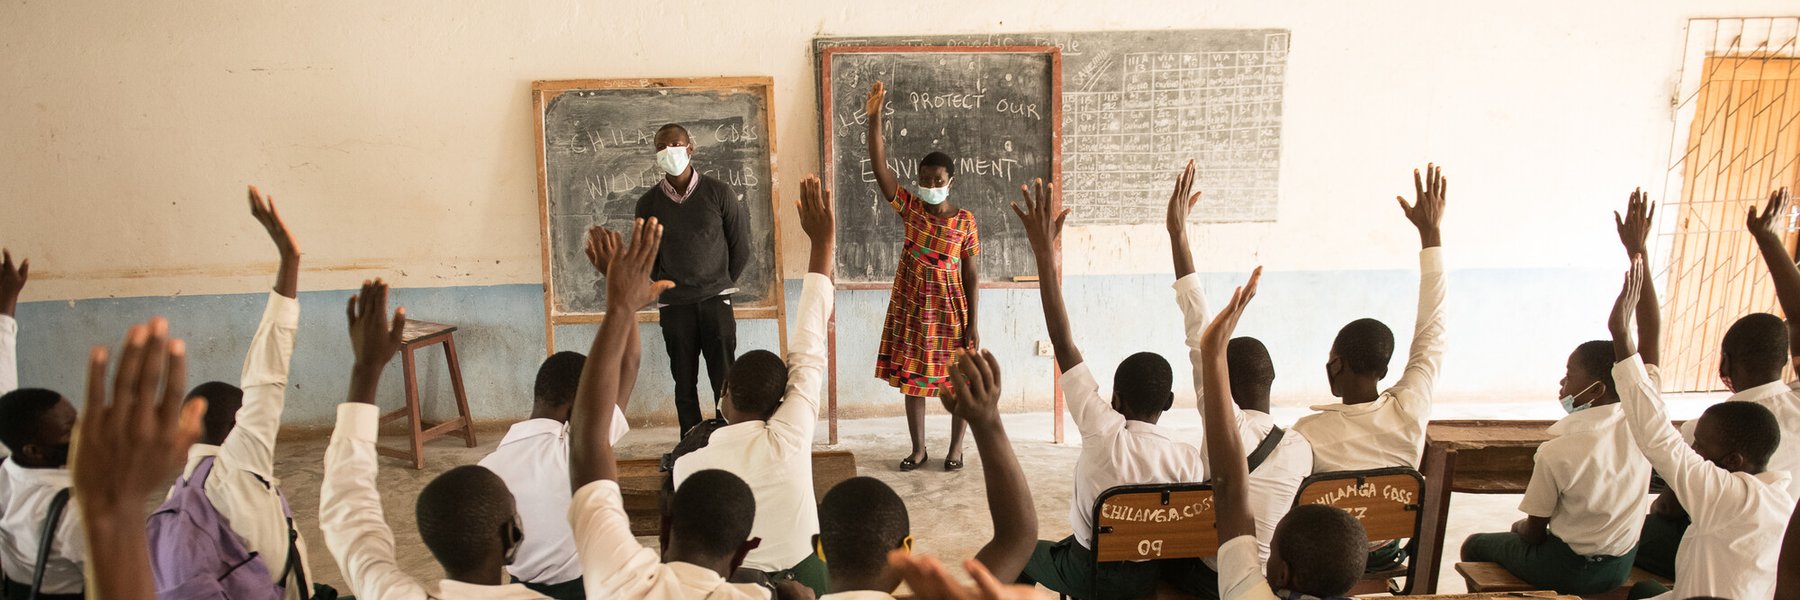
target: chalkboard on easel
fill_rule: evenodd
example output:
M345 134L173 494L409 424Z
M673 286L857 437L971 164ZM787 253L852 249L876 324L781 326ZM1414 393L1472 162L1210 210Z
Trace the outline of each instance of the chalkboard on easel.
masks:
M775 149L770 77L736 77L730 78L540 81L533 84L538 138L540 207L547 335L554 349L554 324L599 322L606 308L604 283L587 261L583 251L587 227L598 225L621 232L630 231L638 199L662 178L654 162L654 133L664 124L675 123L687 128L694 143L692 163L698 172L725 182L736 192L750 219L751 255L732 300L736 317L784 319L783 288L778 276L779 254ZM655 320L654 310L639 314L639 321ZM780 328L785 347L785 326Z
M882 80L888 91L885 135L889 165L905 188L914 189L918 159L935 150L951 155L958 167L950 195L956 204L975 213L983 250L977 262L982 282L1008 282L1036 271L1027 239L1008 205L1019 197L1018 187L1039 177L1051 182L1061 170L1061 68L1058 50L1052 47L1023 46L1013 47L840 47L825 49L820 58L820 88L825 175L838 209L838 279L850 284L892 282L904 233L901 219L881 195L868 162L866 98L871 85Z

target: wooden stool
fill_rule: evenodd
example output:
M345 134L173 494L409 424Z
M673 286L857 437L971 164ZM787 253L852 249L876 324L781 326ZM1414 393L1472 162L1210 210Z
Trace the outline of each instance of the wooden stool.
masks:
M459 430L463 432L467 447L476 447L477 443L460 369L454 337L456 326L409 319L405 324L400 351L404 370L406 406L382 416L379 423L384 424L401 419L409 419L411 452L377 446L378 454L403 459L410 459L415 469L423 469L423 444L430 440ZM437 344L443 345L459 413L456 419L425 428L422 422L414 354L415 350Z
M1519 578L1497 563L1485 562L1457 562L1454 568L1464 578L1469 592L1474 593L1507 592L1536 591L1532 585Z

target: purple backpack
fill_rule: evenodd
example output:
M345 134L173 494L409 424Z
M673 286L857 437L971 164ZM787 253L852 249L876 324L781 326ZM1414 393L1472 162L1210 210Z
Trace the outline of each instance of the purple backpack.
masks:
M190 476L177 482L169 499L148 518L147 527L151 562L158 600L281 600L285 593L284 587L273 583L270 571L263 557L250 551L207 497L204 486L216 457L205 457ZM290 564L295 550L290 541ZM289 510L283 497L283 511Z

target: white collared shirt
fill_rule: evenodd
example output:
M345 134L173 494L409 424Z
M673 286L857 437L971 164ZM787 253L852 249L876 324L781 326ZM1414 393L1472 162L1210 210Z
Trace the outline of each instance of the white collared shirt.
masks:
M12 316L0 315L0 396L18 389L16 341L18 329L17 321ZM0 460L10 455L9 451L4 445L0 445Z
M751 584L733 584L711 569L684 562L662 562L657 552L641 546L631 532L629 518L624 509L622 495L617 481L599 480L586 485L575 493L568 516L574 531L577 552L584 566L584 587L587 597L617 600L671 600L694 599L731 600L765 600L771 597L767 589Z
M1633 440L1620 403L1589 408L1564 417L1547 430L1555 437L1540 445L1535 455L1532 476L1519 508L1528 515L1549 519L1548 530L1581 556L1624 556L1636 547L1648 505L1647 489L1651 467Z
M1358 405L1332 404L1312 406L1316 412L1297 421L1293 428L1305 434L1315 450L1313 473L1374 469L1401 466L1417 468L1422 455L1436 379L1440 371L1445 344L1444 339L1446 278L1441 247L1420 250L1421 277L1415 330L1406 367L1398 382L1372 402Z
M1198 482L1204 480L1203 462L1199 450L1192 445L1175 440L1155 424L1127 419L1111 407L1103 398L1087 363L1083 362L1065 371L1060 378L1070 413L1082 436L1082 448L1076 464L1073 494L1070 505L1070 520L1074 536L1083 547L1091 549L1094 505L1100 494L1110 488L1121 485Z
M519 585L483 586L440 580L436 593L405 573L397 563L393 534L386 522L376 482L378 471L376 445L380 408L371 404L347 402L339 405L337 423L327 448L321 492L319 524L329 550L335 558L352 595L373 600L417 600L431 598L450 600L465 598L546 598Z
M514 424L494 451L477 463L501 477L514 497L525 535L507 569L511 575L525 582L547 585L564 583L581 577L581 564L575 553L573 534L567 518L572 494L570 480L568 423L537 417ZM615 404L610 439L615 445L630 429L621 409Z
M1248 495L1255 518L1260 560L1266 561L1274 529L1291 508L1304 479L1311 474L1314 460L1312 447L1304 435L1297 431L1288 430L1262 464L1249 475ZM1201 353L1201 343L1211 318L1198 275L1188 274L1175 281L1176 300L1183 314L1196 397L1204 418L1205 371ZM1264 412L1244 410L1232 403L1232 410L1245 455L1252 454L1276 425L1273 417ZM1204 477L1210 480L1210 462L1205 444L1199 446Z
M1258 556L1256 540L1249 536L1238 536L1221 545L1217 556L1219 596L1221 600L1280 600L1269 585L1263 569L1263 562Z
M182 477L187 479L205 456L217 456L204 488L211 503L243 541L247 550L258 554L278 584L288 561L289 527L279 490L280 483L274 474L274 453L285 402L285 395L300 309L298 300L270 292L264 312L245 357L240 380L243 392L242 405L236 414L236 425L221 445L193 444ZM312 581L304 537L295 541L300 551L300 566ZM291 576L284 596L291 600L299 598L302 591Z
M1795 498L1788 493L1790 475L1785 472L1767 471L1756 475L1725 471L1703 458L1686 443L1668 420L1660 395L1660 375L1653 366L1647 368L1636 354L1614 365L1613 376L1624 405L1624 417L1639 448L1683 504L1693 522L1683 535L1674 566L1679 576L1671 593L1657 597L1664 600L1706 596L1729 598L1770 598L1774 592L1776 561Z
M834 285L830 277L811 272L805 276L797 319L798 327L787 358L788 384L781 405L767 421L750 421L728 425L713 432L707 446L679 458L673 468L677 487L698 470L721 469L739 476L752 488L756 504L756 516L751 535L761 538L761 545L747 555L743 566L767 572L789 569L813 553L812 537L819 532L811 453L819 406L819 395L827 360L825 342L827 320L832 312Z
M70 486L70 471L65 468L25 468L8 459L0 467L0 568L8 578L17 583L29 584L36 566L42 531L49 507L55 495ZM78 594L84 591L83 565L88 555L85 534L79 511L72 499L67 506L57 530L50 558L46 566L41 592L47 594Z
M1781 432L1780 443L1765 469L1769 471L1781 471L1793 474L1800 473L1800 379L1792 383L1772 382L1735 393L1725 401L1746 401L1767 407L1776 416ZM1691 444L1699 418L1685 422L1680 429L1684 440ZM1800 500L1800 478L1789 480L1788 493Z

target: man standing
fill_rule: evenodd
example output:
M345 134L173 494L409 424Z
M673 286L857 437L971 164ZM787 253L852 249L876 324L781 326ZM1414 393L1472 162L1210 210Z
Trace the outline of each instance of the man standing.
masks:
M749 245L748 216L736 193L723 181L698 173L690 164L693 144L686 129L676 123L662 126L655 136L656 166L665 175L639 199L635 213L639 219L654 217L664 226L664 239L652 275L655 280L672 280L677 286L663 293L659 301L660 321L675 383L675 402L682 434L702 421L696 386L700 358L704 357L715 402L715 416L724 378L735 355L735 325L731 297L748 259Z

